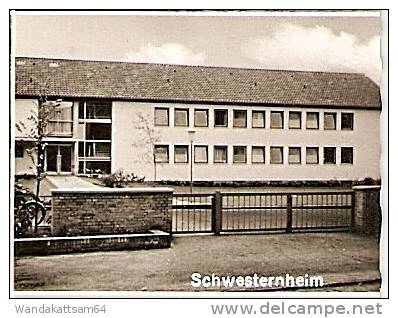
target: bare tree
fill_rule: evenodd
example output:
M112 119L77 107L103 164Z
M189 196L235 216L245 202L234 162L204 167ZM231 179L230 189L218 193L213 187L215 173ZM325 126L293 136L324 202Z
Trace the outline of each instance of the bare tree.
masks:
M37 110L32 110L30 116L24 120L21 120L15 124L17 130L29 140L33 140L33 146L27 149L27 152L36 168L36 196L38 197L40 193L41 180L45 178L46 174L44 168L44 159L46 143L45 139L49 134L50 130L48 128L50 118L54 118L54 114L61 109L62 100L59 99L55 101L48 101L46 97L43 95L38 98L36 106L37 106ZM25 122L28 121L29 125Z
M150 147L151 151L145 151L141 154L140 159L145 162L153 164L154 172L154 181L157 182L157 164L156 159L155 146L160 140L160 136L159 134L150 123L152 122L149 117L144 115L140 112L138 112L134 121L134 125L136 129L140 131L140 133L138 137L132 145L133 146L141 149Z

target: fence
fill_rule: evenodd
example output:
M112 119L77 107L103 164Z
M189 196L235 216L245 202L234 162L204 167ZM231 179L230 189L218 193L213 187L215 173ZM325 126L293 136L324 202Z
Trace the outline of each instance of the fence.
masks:
M338 230L349 229L353 226L354 218L354 192L350 191L334 192L261 193L225 193L217 192L213 194L174 194L172 209L172 233L190 233L197 232L206 233L211 232L217 234L225 232L274 231L283 231L287 232L309 230L322 230L333 229Z

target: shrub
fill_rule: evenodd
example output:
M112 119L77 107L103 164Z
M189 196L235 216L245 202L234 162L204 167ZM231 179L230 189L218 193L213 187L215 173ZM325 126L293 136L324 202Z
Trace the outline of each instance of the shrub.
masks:
M132 173L130 174L126 174L121 170L119 170L114 173L110 174L99 174L98 177L104 184L106 187L115 188L121 188L123 187L130 182L143 182L145 178L143 177L141 178Z

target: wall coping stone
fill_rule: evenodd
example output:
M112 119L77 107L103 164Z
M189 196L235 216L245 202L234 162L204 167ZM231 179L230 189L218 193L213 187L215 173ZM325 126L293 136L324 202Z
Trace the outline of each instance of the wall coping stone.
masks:
M113 239L122 238L139 237L154 236L152 235L163 236L169 236L170 234L166 232L159 230L151 230L147 233L125 234L94 235L72 236L62 236L52 237L50 236L46 237L24 238L20 238L14 239L15 242L32 241L50 241L67 240L71 240L88 239L86 240L95 239Z
M380 190L381 188L381 186L379 185L362 185L360 186L353 186L353 190L355 191L356 190Z
M96 193L107 194L113 194L124 193L122 194L130 193L134 194L135 193L171 193L175 190L173 188L163 187L143 187L141 188L74 188L64 189L60 188L51 190L51 194L74 193L87 193L92 194Z

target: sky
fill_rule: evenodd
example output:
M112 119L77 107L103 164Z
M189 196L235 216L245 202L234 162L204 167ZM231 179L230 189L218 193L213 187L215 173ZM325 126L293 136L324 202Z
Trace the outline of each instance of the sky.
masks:
M137 62L242 67L251 68L300 70L313 71L354 72L364 73L378 84L382 65L380 54L381 20L376 16L358 16L354 17L340 16L285 16L281 17L261 16L239 16L237 11L231 16L158 16L154 15L137 16L132 12L127 15L54 15L17 15L12 23L15 33L14 49L17 56L126 61Z

